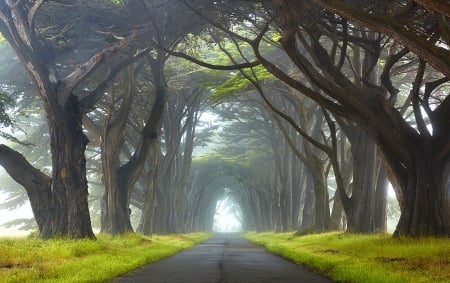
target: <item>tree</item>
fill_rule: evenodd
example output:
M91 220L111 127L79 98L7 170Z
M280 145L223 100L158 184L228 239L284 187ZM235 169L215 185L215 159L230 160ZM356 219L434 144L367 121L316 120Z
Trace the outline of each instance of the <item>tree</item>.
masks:
M182 87L178 89L172 89L168 94L167 99L166 110L162 118L162 125L163 139L161 143L161 148L158 152L159 158L156 174L154 180L153 202L148 202L144 204L144 213L141 218L139 231L149 235L153 230L162 233L187 232L186 225L188 221L186 215L189 210L193 209L189 201L193 191L195 189L189 181L196 129L202 109L202 100L204 93L203 89L196 87ZM152 210L156 204L155 216ZM149 224L154 222L153 227ZM192 75L187 77L192 79Z
M292 1L274 1L281 19L282 37L280 41L286 53L296 65L321 92L316 91L282 71L275 63L268 60L259 53L258 48L261 36L247 43L252 45L258 58L266 68L281 80L300 91L334 113L356 122L370 134L380 148L391 175L395 178L398 198L401 205L402 213L395 235L423 236L430 235L447 237L450 233L448 194L447 190L449 178L450 148L450 133L444 128L448 127L450 100L440 87L448 80L448 64L444 63L449 58L448 51L439 46L439 41L448 42L447 37L440 24L441 19L427 12L425 16L429 23L438 29L438 33L427 42L421 38L423 22L418 23L413 29L400 24L400 16L393 19L376 15L372 16L361 7L352 9L353 13L342 13L347 19L319 10L305 2L299 3ZM419 55L416 74L410 90L415 123L411 124L403 118L394 103L399 91L392 83L390 73L395 65L408 55L409 49ZM372 74L373 68L368 69L361 75L344 73L342 69L343 64L353 65L345 59L352 49L346 48L353 44L363 46L367 64L374 67L377 61L383 59L387 61L379 78L383 85L372 85L366 78ZM356 31L359 25L348 22L352 19L386 34L391 35L408 49L403 49L381 34L376 34L372 39L364 36L372 31L366 30L361 34ZM425 76L428 63L440 72L426 80ZM313 26L302 22L312 15L319 17ZM345 5L337 1L311 1L320 3L328 9L328 4ZM324 43L333 41L336 48L326 50ZM390 54L381 53L383 46L392 46ZM308 51L309 58L299 52L300 44ZM421 12L420 7L416 7L406 13ZM302 17L306 10L310 14L306 17ZM432 128L432 132L427 128L428 123ZM331 12L338 11L333 8Z
M97 69L130 43L137 36L136 31L122 40L106 47L95 50L94 55L77 65L72 72L67 73L61 66L68 66L62 60L72 44L80 37L86 36L92 30L86 27L103 29L86 11L97 13L96 17L101 17L116 8L113 4L90 2L87 8L80 3L67 7L64 3L37 1L23 1L17 2L6 0L0 2L0 32L9 43L36 87L44 105L48 121L52 159L52 178L43 174L29 163L17 152L2 145L2 164L10 175L27 190L39 228L41 237L47 238L58 235L67 236L71 238L94 238L89 215L87 200L88 192L87 188L85 150L88 140L82 130L82 115L92 109L95 102L102 93L109 78L100 81L94 90L82 96L83 92L76 92L76 88ZM84 20L72 30L65 25L66 21L79 20L80 14ZM54 21L52 28L48 29L49 21ZM65 35L74 37L65 39ZM18 169L24 170L19 174ZM67 17L72 14L73 18Z

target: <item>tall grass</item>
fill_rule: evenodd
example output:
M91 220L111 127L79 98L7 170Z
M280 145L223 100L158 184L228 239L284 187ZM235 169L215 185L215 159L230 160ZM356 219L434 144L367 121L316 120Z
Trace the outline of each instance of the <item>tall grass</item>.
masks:
M425 282L450 282L450 239L443 239L427 238L419 239L403 238L397 239L385 234L368 235L352 234L335 232L314 235L296 236L292 233L277 234L273 233L247 233L243 236L250 240L263 245L270 251L277 253L296 262L310 266L327 275L332 279L341 282L384 282L388 283Z
M127 234L122 236L114 237L107 235L98 235L97 240L67 240L63 239L45 240L32 238L14 239L0 239L0 282L106 282L118 276L141 266L146 263L156 261L180 251L208 238L211 234L201 233L193 233L191 234L147 237L136 234Z

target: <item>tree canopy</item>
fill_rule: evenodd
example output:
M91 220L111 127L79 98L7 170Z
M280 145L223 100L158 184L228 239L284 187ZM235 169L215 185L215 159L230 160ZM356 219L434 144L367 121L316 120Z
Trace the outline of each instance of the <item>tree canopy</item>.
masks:
M242 210L244 226L260 230L274 229L278 231L323 231L346 228L358 232L375 232L385 230L387 178L392 182L401 210L400 220L395 232L397 236L450 236L450 100L449 95L450 61L450 5L443 1L352 1L293 0L237 1L170 0L166 1L19 1L1 0L0 5L0 50L7 55L0 60L0 124L9 129L16 127L11 115L22 109L42 108L48 128L49 146L38 153L46 152L51 158L42 164L27 150L7 144L0 145L0 163L14 180L24 187L30 201L42 237L67 236L73 238L94 237L89 211L89 179L94 179L103 192L96 193L100 206L102 231L117 234L133 230L130 216L131 206L140 212L139 231L150 234L155 231L169 233L212 228L216 201L223 195L234 197ZM209 140L226 142L226 146L204 160L194 154ZM200 119L207 111L220 118L215 126ZM33 148L33 142L23 141L2 130L3 136ZM38 97L39 103L34 105L29 97Z

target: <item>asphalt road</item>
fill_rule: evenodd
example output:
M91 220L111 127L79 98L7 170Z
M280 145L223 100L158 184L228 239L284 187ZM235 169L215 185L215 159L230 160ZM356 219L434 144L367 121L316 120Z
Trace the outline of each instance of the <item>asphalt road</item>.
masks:
M131 282L174 283L247 283L253 282L258 283L274 282L281 283L287 282L326 283L333 282L318 274L311 271L307 268L293 263L266 251L262 248L241 238L234 234L218 234L212 238L192 248L155 263L147 265L112 282L119 283Z

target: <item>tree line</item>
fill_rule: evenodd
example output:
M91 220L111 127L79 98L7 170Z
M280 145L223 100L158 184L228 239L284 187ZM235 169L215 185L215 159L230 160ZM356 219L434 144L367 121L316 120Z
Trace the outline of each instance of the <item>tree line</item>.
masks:
M0 145L0 162L12 178L26 189L41 237L67 236L71 238L94 238L88 204L88 172L86 158L98 163L104 192L101 201L101 231L116 234L131 231L130 204L142 211L138 230L142 232L184 232L211 228L215 205L228 181L236 186L229 192L239 201L247 228L312 231L325 231L342 228L357 232L376 232L386 230L386 187L388 178L393 184L401 212L395 236L450 236L450 150L448 81L449 5L438 1L397 1L378 3L371 1L143 1L5 1L0 2L0 31L14 52L34 86L25 86L26 92L37 94L45 112L50 148L51 170L46 174L8 145ZM248 158L240 161L217 157L214 161L192 162L194 145L201 141L201 131L197 129L201 112L205 111L207 94L229 108L228 115L252 125L233 145L256 143L252 148L236 147L236 157ZM16 100L27 95L16 91L21 87L4 84L3 90ZM86 154L89 140L99 150ZM330 182L335 183L335 192L330 196Z

